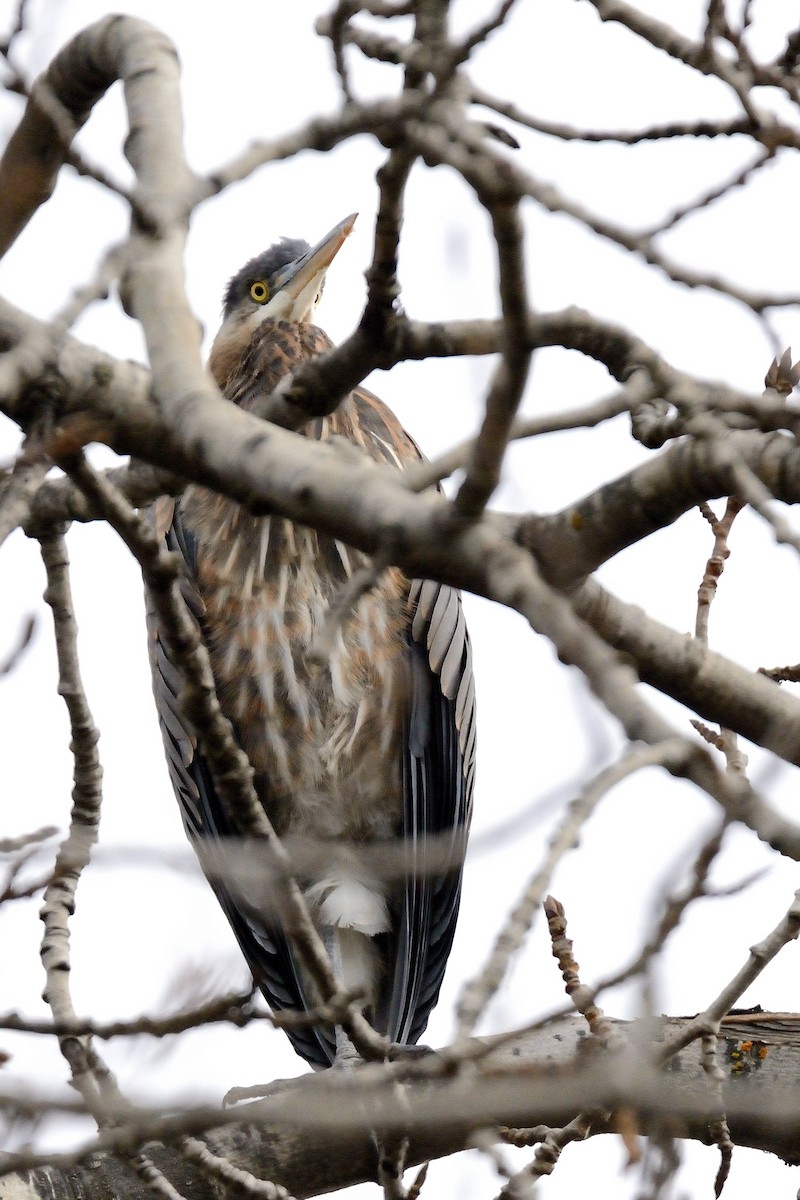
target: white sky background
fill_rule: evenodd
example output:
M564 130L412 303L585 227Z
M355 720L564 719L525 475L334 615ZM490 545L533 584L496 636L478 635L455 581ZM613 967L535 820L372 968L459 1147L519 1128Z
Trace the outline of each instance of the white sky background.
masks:
M219 991L245 981L245 970L226 922L188 854L167 776L151 698L138 573L110 532L94 526L69 533L85 683L100 732L106 783L101 855L81 881L73 927L73 995L78 1011L104 1020L177 1007L182 971L212 972ZM612 759L622 740L582 687L517 615L468 599L479 693L479 783L460 925L440 1004L425 1035L432 1046L449 1040L459 986L485 958L505 913L540 860L549 828L581 780ZM182 62L189 162L201 172L226 162L252 140L284 133L338 105L329 49L311 30L326 6L315 2L195 4L141 0L116 6L157 24L176 41ZM620 27L601 24L589 3L520 0L507 26L475 58L475 81L542 117L602 129L737 114L727 89L638 44ZM210 335L217 325L223 285L242 262L284 234L314 241L354 208L362 216L331 271L318 322L339 341L361 313L376 197L374 174L384 152L364 137L333 152L268 167L196 213L186 256L190 300ZM527 252L533 300L544 311L575 303L628 326L678 366L758 392L773 351L756 320L722 297L674 286L638 261L529 203ZM564 903L586 983L624 962L639 943L655 901L716 819L710 802L652 771L619 788L588 826L579 851L558 870L552 890ZM35 641L19 670L0 686L0 726L4 731L3 834L68 821L71 775L66 718L54 689L55 667L36 545L15 535L0 555L0 657L28 611L41 617ZM522 130L517 156L527 169L620 224L647 225L739 169L753 152L741 139L602 147L562 144ZM417 168L410 185L401 252L402 301L411 316L434 319L496 315L495 267L487 220L466 188L448 171ZM697 904L671 943L657 974L657 1008L676 1014L702 1009L785 912L797 873L742 831L730 836L715 879L728 885L761 868L765 875L740 897ZM797 234L798 159L783 153L748 187L683 222L661 242L664 250L692 267L719 270L741 285L784 293L800 291ZM65 169L52 201L40 211L0 266L1 294L41 318L56 311L128 225L123 203ZM100 1047L135 1099L217 1100L228 1087L300 1073L305 1067L282 1035L260 1024L241 1031L215 1027L166 1046L146 1041ZM735 525L730 562L711 615L711 645L751 667L797 662L798 563L747 513ZM555 510L646 457L620 419L597 431L553 436L514 448L496 506L524 510ZM599 573L610 589L682 631L694 625L696 591L712 541L700 516L690 513L672 528L621 556ZM415 363L369 380L430 456L474 431L479 418L490 362ZM502 1030L564 1003L541 919L480 1029ZM4 961L0 1007L43 1016L37 903L6 905L0 915ZM537 354L524 404L526 413L559 411L605 394L614 386L602 368L555 349ZM562 1200L592 1180L621 1200L639 1190L619 1142L606 1138L567 1153L540 1194ZM18 60L33 77L72 34L110 10L92 0L32 0L30 30L18 46ZM796 1193L798 1175L760 1153L736 1151L726 1200ZM101 104L78 141L87 156L128 179L119 88ZM77 335L121 357L143 358L140 332L113 300L86 313ZM474 1152L433 1166L426 1193L491 1197L500 1185L488 1163ZM3 1080L65 1080L66 1067L51 1041L3 1036L0 1043L15 1054ZM799 1009L797 947L790 946L742 1000L778 1010ZM687 1152L676 1195L710 1196L718 1156L696 1147ZM763 757L753 751L752 775L773 801L793 813L796 785L791 768L763 771ZM763 0L753 6L759 51L773 55L782 47L781 5ZM638 5L694 36L705 6L694 0ZM363 64L353 55L356 85L362 95L398 89L395 69ZM640 994L633 988L603 999L612 1016L634 1015ZM0 98L0 139L5 143L22 111L17 97ZM117 856L128 847L180 857L181 871L169 871L141 854L124 863ZM800 344L796 309L775 319L781 345ZM494 6L469 0L455 6L456 21L470 25ZM7 463L19 444L15 428L1 423L0 452ZM75 1130L45 1129L48 1145L63 1145ZM658 701L683 730L688 718L677 706ZM14 4L0 0L0 29L9 25ZM481 845L500 826L507 836Z

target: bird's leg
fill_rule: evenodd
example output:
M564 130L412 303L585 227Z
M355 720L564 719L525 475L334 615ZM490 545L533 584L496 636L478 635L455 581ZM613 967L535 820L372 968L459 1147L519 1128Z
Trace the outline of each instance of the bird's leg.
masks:
M360 1064L364 1061L343 1027L339 1025L335 1025L335 1034L336 1051L333 1066L347 1069Z
M394 1139L386 1144L373 1132L373 1139L377 1154L377 1181L382 1188L385 1200L399 1200L406 1195L402 1185L402 1166L408 1142L397 1143ZM337 1023L334 1028L336 1050L332 1069L352 1069L364 1061L344 1028ZM334 973L338 982L342 983L346 976L339 927L325 925L322 929L323 941L330 957Z
M350 1068L362 1062L363 1060L342 1025L336 1024L334 1028L336 1049L333 1067L338 1068ZM323 940L330 957L336 979L341 983L345 975L339 931L337 927L325 926L322 931Z

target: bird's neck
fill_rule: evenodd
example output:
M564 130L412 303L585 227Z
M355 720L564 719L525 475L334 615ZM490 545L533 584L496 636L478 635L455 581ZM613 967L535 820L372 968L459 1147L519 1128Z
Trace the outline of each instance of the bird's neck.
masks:
M264 318L253 327L252 322L232 317L224 322L213 342L208 361L209 370L226 398L238 403L244 394L256 387L260 395L269 395L283 378L296 370L303 362L332 348L333 344L324 332L310 323Z

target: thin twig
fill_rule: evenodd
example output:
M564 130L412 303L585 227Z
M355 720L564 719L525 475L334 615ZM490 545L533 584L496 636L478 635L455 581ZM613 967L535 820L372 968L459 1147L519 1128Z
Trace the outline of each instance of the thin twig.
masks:
M659 1054L659 1062L666 1062L678 1051L706 1032L718 1033L721 1020L731 1009L745 990L754 982L765 968L786 945L800 935L800 891L797 891L788 911L778 924L762 941L751 947L747 960L706 1009L691 1021L689 1025L664 1043Z
M128 1021L99 1022L88 1019L54 1022L23 1017L15 1013L0 1014L0 1029L44 1036L73 1037L91 1036L104 1040L120 1037L148 1036L158 1038L174 1035L209 1024L230 1023L241 1028L254 1021L263 1021L282 1029L304 1028L319 1023L339 1024L346 1016L352 997L350 993L342 993L325 1005L316 1006L304 1012L289 1010L273 1013L252 1007L252 992L231 994L162 1018L145 1014Z
M12 854L29 846L49 839L59 831L56 826L44 826L29 833L13 837L0 838L0 854Z
M540 908L556 867L566 853L577 845L581 829L606 794L621 781L637 771L653 765L674 765L685 757L686 748L678 738L661 744L634 748L623 759L600 772L570 804L552 836L544 859L508 916L484 966L464 987L457 1005L458 1038L466 1037L473 1028L503 980L511 960L530 928L535 915Z
M25 651L30 644L36 627L36 618L34 614L29 614L24 620L21 628L18 634L16 643L7 653L4 659L0 660L0 678L12 672L18 664Z
M57 1023L74 1021L76 1016L70 994L69 919L74 911L76 889L98 835L102 797L102 771L97 750L98 735L82 685L77 648L77 631L69 582L69 564L64 533L53 533L41 539L41 552L47 575L46 601L52 609L59 670L59 692L64 697L70 722L74 770L73 803L68 836L59 849L51 882L46 890L41 915L45 927L40 952L47 977L45 996ZM101 1091L89 1060L89 1044L84 1037L60 1037L59 1045L71 1069L72 1082L100 1124L102 1120Z
M181 1144L181 1151L185 1157L200 1164L211 1176L236 1192L262 1200L295 1200L286 1188L267 1180L260 1179L244 1169L237 1167L227 1159L212 1153L204 1143L195 1138L185 1138Z

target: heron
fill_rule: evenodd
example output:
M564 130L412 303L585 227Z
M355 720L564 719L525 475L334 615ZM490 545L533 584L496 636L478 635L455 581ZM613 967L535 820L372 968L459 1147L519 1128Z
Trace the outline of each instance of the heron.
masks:
M208 651L220 705L251 765L257 796L278 834L292 845L322 847L324 853L298 860L297 877L342 989L358 994L366 1018L395 1046L415 1047L439 995L456 925L474 784L475 696L470 643L458 591L434 581L409 579L397 568L384 569L344 622L324 664L312 652L331 605L368 557L342 541L277 515L253 515L238 503L197 483L189 485L178 500L163 497L151 515L164 544L182 559L184 594ZM209 368L224 398L249 412L305 361L332 348L332 341L312 322L329 267L354 225L353 213L313 245L286 237L249 261L232 277L224 293L222 322L210 351ZM241 948L254 981L273 1010L312 1011L317 997L274 907L222 872L208 870L210 848L241 835L217 794L203 751L180 708L180 675L171 661L151 605L148 614L153 685L169 771L185 827ZM338 435L390 470L400 471L423 456L386 404L359 385L327 416L309 418L298 435L324 442ZM286 1031L295 1049L316 1070L341 1061L347 1044L341 1030L319 1023ZM432 869L416 870L430 844L452 848ZM381 869L391 846L405 848L396 870Z

